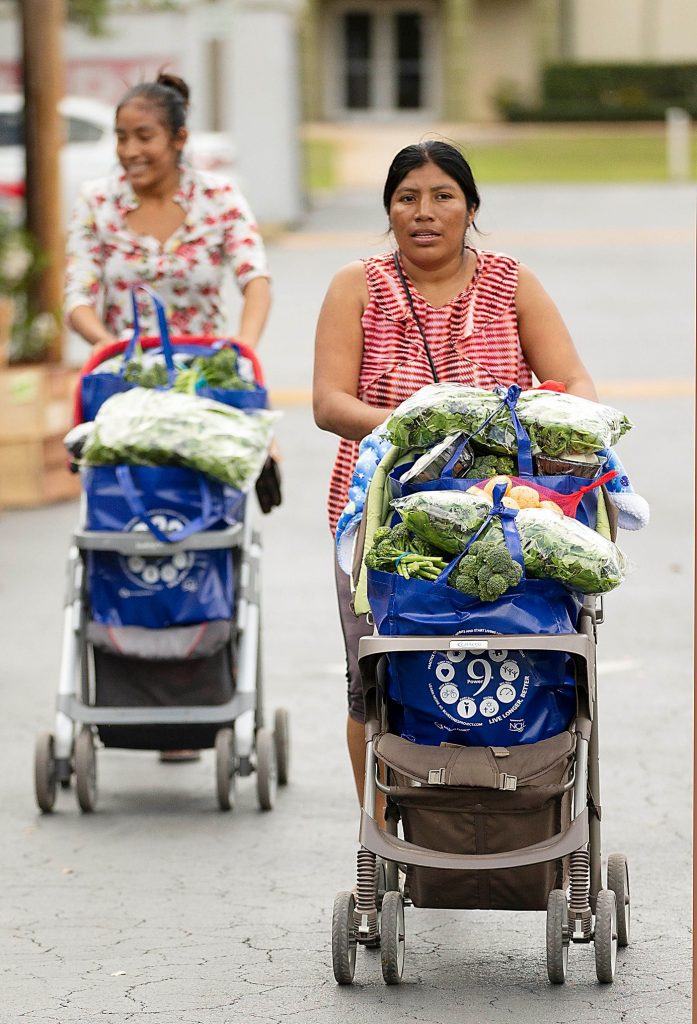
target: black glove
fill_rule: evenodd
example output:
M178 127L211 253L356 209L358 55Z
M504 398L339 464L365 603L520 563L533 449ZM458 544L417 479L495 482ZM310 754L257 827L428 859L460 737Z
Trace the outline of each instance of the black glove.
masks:
M268 513L275 507L280 505L282 500L281 487L281 479L279 465L273 456L269 455L256 481L255 488L260 507L263 513Z

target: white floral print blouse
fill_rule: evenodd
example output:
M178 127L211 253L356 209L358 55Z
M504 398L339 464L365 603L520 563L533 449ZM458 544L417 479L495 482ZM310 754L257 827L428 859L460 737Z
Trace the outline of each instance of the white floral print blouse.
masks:
M203 335L230 334L230 327L221 294L225 270L230 265L241 290L255 277L268 277L265 250L250 208L238 189L227 179L182 165L180 187L174 198L186 213L185 221L163 244L151 236L136 234L127 227L125 215L139 205L137 198L124 173L85 184L74 206L68 234L64 315L79 305L93 306L109 331L117 337L128 335L132 329L130 286L141 282L152 286L164 302L172 334ZM143 334L157 334L154 311L145 293L140 294L138 304Z

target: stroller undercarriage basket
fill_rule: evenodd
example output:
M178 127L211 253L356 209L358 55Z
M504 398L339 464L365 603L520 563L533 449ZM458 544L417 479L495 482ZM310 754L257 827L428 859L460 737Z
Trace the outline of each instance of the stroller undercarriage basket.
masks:
M434 747L414 744L386 732L375 740L375 754L391 771L395 783L390 788L390 803L399 813L407 843L455 854L499 854L533 845L566 830L570 823L575 734L566 731L555 738L515 747L467 747L451 744ZM459 909L545 910L550 889L564 887L568 878L568 857L555 861L489 871L449 871L445 879L439 869L409 865L404 885L414 906Z

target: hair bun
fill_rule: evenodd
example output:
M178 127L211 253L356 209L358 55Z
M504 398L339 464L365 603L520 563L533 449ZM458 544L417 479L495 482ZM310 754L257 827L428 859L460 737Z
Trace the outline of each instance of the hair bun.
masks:
M171 89L176 92L182 97L184 103L188 108L189 102L190 91L187 84L182 78L165 72L160 72L157 77L157 84Z

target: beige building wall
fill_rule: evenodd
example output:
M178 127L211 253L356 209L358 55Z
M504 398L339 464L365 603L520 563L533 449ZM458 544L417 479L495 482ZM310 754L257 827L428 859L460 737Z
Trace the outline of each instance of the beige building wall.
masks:
M573 60L592 62L697 61L697 0L589 0L576 0L571 18L571 44Z
M469 42L469 54L468 83L470 92L467 105L468 117L473 120L491 120L498 116L494 97L502 90L514 90L516 95L527 102L537 99L540 53L539 22L536 0L476 0L472 5L473 17Z

